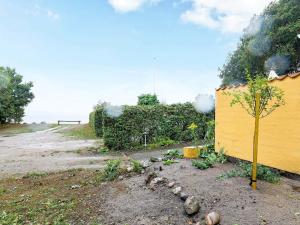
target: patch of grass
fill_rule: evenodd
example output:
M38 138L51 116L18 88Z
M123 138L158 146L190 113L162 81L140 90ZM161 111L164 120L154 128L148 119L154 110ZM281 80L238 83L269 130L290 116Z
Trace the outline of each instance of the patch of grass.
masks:
M97 151L101 154L107 154L109 151L110 150L106 147L102 147Z
M136 160L131 160L131 164L134 172L139 173L141 173L143 169L143 167L140 161Z
M30 178L31 179L35 179L46 176L49 174L46 172L30 172L23 176L24 179Z
M107 181L111 181L115 179L119 176L121 168L120 170L120 166L121 162L120 160L109 160L106 164L105 168L104 169L104 179Z
M226 179L234 177L251 177L252 173L252 164L248 162L239 162L237 167L220 176L219 175L219 179ZM266 181L270 183L278 183L280 179L280 174L277 170L269 168L269 167L261 165L258 165L257 168L257 179Z
M5 225L34 224L32 225L45 224L61 225L78 224L89 224L99 222L99 209L93 207L93 204L90 204L86 201L91 201L90 193L97 193L100 187L95 181L96 177L101 176L101 172L86 170L70 170L68 171L46 174L32 174L20 179L8 179L0 180L1 191L0 198L0 224ZM75 189L69 187L75 184L81 185L81 188ZM83 206L85 210L82 210Z
M72 137L79 139L97 139L96 135L92 128L91 128L89 124L85 124L83 125L75 126L69 129L64 129L60 131L62 133L67 136Z
M7 136L14 135L24 133L30 133L38 131L46 130L54 127L58 125L52 124L7 124L5 125L1 125L0 128L0 134L5 135L9 135Z
M176 144L177 144L177 142L173 140L172 140L169 138L160 137L156 139L155 138L154 143L148 145L149 149L155 149L157 148L170 146Z

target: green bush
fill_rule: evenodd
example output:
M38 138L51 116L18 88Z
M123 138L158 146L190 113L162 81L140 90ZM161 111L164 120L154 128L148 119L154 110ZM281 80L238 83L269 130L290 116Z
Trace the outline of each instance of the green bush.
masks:
M135 149L142 148L144 141L144 133L147 132L147 144L154 144L161 136L168 142L162 144L170 144L171 140L179 143L192 141L191 138L190 133L187 127L193 122L199 126L197 130L197 135L199 139L203 139L206 132L207 122L213 118L214 113L203 114L196 111L190 102L183 104L164 105L146 106L125 106L122 115L116 118L111 118L103 112L104 118L104 142L107 147L114 150ZM95 124L102 124L102 123L97 116L97 109L95 115Z
M103 109L103 105L97 105L94 110L94 111L90 113L89 118L89 123L92 128L94 131L97 137L103 137L103 125L102 121L104 108Z
M115 179L119 176L120 172L120 167L121 161L119 160L109 160L106 164L105 168L104 169L104 176L105 180L110 181L114 180Z

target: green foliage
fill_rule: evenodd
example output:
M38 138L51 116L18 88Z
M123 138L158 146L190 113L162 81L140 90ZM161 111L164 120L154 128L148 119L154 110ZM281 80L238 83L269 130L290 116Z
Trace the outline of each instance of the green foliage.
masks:
M247 68L252 75L259 74L265 74L268 70L273 69L280 75L287 73L292 72L297 70L297 64L300 60L300 42L297 36L300 30L300 7L299 0L281 0L273 2L266 8L262 14L253 18L248 28L246 29L238 47L229 57L227 63L220 69L220 75L225 85L239 82L246 82L246 70ZM252 32L256 27L260 28L256 33Z
M259 114L262 119L267 116L279 107L285 103L283 98L284 94L282 90L277 87L271 86L266 78L264 78L261 76L256 76L253 80L249 74L247 76L248 83L247 87L247 91L241 91L237 90L230 92L225 92L225 96L226 95L232 96L231 106L238 104L244 108L247 112L251 116L255 117L256 100L256 93L260 93L261 97L260 99Z
M144 133L147 132L147 144L153 144L161 137L178 142L188 142L192 140L188 126L193 122L200 125L196 133L199 139L203 139L205 134L207 125L206 122L212 119L214 115L214 112L206 114L197 112L189 102L184 104L165 105L147 106L125 106L123 113L120 117L112 118L104 113L104 142L107 147L114 150L126 150L142 148L144 141ZM95 118L96 124L101 122Z
M214 146L215 142L215 120L211 120L207 122L207 128L206 133L204 139L205 144L210 146Z
M31 91L33 84L32 82L22 83L23 77L16 73L15 69L0 67L0 88L1 92L0 99L0 123L7 123L14 122L18 123L21 122L25 112L25 107L31 102L34 97L33 93Z
M192 138L194 146L198 146L199 144L199 138L197 132L198 125L197 125L193 122L188 128L188 129L191 133Z
M131 160L131 164L134 172L139 173L141 173L143 169L143 167L141 163L139 162L141 161L135 160Z
M227 179L233 177L251 177L252 175L252 164L247 162L243 162L241 161L236 168L229 171L227 173L223 174L218 178L223 179ZM279 182L280 178L280 175L278 171L262 165L258 165L257 168L257 179L262 180L264 180L271 183L275 183Z
M182 154L181 150L177 149L173 149L169 150L165 153L163 155L163 159L166 160L180 159L183 158L183 154Z
M104 176L105 180L110 181L114 180L115 179L119 176L120 171L120 167L121 161L119 160L109 160L106 164L105 168L104 169Z
M152 149L163 147L165 147L173 145L177 143L177 142L174 141L169 138L159 137L154 139L154 143L148 145L149 148Z
M95 106L94 111L90 113L89 118L89 124L90 126L94 131L97 137L103 137L103 118L104 108L106 103L101 103L103 104L97 104L99 105Z
M110 150L106 147L101 147L98 152L102 154L107 154L109 151Z
M213 150L207 149L206 151L202 151L200 155L200 158L202 159L192 161L192 165L199 169L203 170L214 167L215 163L219 163L223 164L227 162L227 158L222 149L219 153L218 151L218 153Z
M139 96L138 97L138 105L147 106L151 106L158 105L160 103L158 99L156 94L144 94Z
M178 161L171 159L167 159L169 160L164 160L163 163L163 165L167 165L168 166L175 163L178 163Z

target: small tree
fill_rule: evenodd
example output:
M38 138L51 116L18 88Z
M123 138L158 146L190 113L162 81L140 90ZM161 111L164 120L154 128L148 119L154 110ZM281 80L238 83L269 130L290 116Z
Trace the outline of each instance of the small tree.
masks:
M252 175L251 184L253 189L256 189L256 175L257 163L258 143L259 123L259 119L265 117L269 115L280 106L285 104L284 98L284 93L281 89L277 87L271 86L268 80L261 75L258 75L253 78L247 72L248 90L244 91L237 90L232 92L225 92L225 95L232 96L231 106L238 104L239 105L246 110L248 114L255 118L255 126L253 148L253 158Z
M143 94L139 96L138 97L138 105L144 105L142 106L148 105L146 106L158 105L160 103L156 94Z

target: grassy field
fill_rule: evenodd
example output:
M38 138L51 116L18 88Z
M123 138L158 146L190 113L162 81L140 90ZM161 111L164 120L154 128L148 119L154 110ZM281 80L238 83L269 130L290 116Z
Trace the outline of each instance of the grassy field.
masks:
M81 139L97 139L97 138L93 130L89 125L90 124L85 124L81 125L71 126L70 128L66 129L62 129L60 132L65 135L67 136L76 138Z
M69 171L48 174L46 173L31 173L19 179L12 178L0 181L0 224L47 224L64 225L69 224L69 221L80 223L80 220L89 221L89 224L97 224L98 209L85 203L92 193L99 191L99 185L101 176L100 172L84 170L71 170Z
M45 130L56 127L58 125L54 124L9 124L5 125L1 125L0 128L0 134L5 135L12 135L24 133L28 133Z

